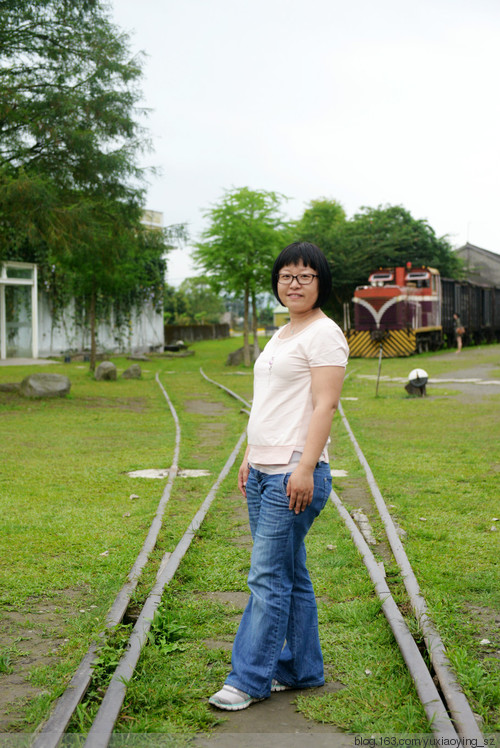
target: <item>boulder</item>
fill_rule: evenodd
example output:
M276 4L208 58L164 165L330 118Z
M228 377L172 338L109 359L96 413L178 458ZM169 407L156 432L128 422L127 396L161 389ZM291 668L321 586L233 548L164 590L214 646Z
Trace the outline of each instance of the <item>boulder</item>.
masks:
M22 396L29 398L40 398L61 397L65 396L69 393L71 386L69 378L63 375L44 373L34 373L24 378L21 383L19 391Z
M142 371L139 364L133 364L123 372L122 377L128 379L140 379L142 375Z
M107 361L103 361L97 368L95 372L95 379L99 381L115 381L117 377L117 370L115 365L111 362Z
M20 388L20 383L18 382L16 383L0 383L0 391L7 392L18 392Z
M229 354L226 361L226 365L234 366L238 366L244 362L244 348L242 347ZM256 353L253 345L250 345L250 360L253 364L260 353L260 348L256 357L255 353Z

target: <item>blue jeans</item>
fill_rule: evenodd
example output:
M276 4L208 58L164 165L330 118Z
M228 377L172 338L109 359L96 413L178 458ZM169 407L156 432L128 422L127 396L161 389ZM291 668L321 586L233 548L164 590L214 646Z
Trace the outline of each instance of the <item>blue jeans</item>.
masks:
M232 653L232 670L225 682L257 698L269 697L273 677L283 684L299 688L324 685L323 659L319 640L317 609L313 588L306 566L305 537L313 522L327 502L331 489L330 469L328 463L318 463L314 472L314 490L312 503L299 515L288 509L289 499L285 492L290 474L269 475L251 468L246 487L250 525L253 539L253 548L248 583L251 593L234 642Z

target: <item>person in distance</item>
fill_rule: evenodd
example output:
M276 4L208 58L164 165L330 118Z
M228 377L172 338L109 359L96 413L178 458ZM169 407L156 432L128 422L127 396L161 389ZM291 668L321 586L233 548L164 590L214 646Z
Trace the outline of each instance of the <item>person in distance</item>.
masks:
M456 353L460 353L462 349L462 338L465 333L465 329L462 324L459 316L457 312L453 312L453 320L455 336L457 344L457 348Z

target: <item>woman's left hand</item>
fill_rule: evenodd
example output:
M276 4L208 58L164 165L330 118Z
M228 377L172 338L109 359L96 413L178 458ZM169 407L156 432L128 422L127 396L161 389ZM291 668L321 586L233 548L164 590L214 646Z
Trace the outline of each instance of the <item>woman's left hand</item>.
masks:
M287 495L290 499L288 508L298 514L306 509L312 501L313 497L314 483L314 471L299 465L291 474L287 486Z

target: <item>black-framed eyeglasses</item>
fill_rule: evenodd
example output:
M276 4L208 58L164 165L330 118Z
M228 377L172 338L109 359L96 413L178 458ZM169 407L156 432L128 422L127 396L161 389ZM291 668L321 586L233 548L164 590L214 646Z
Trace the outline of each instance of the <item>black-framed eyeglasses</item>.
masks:
M278 282L284 285L290 285L294 279L301 285L308 285L312 283L313 279L318 277L318 275L306 273L295 275L288 273L278 273Z

